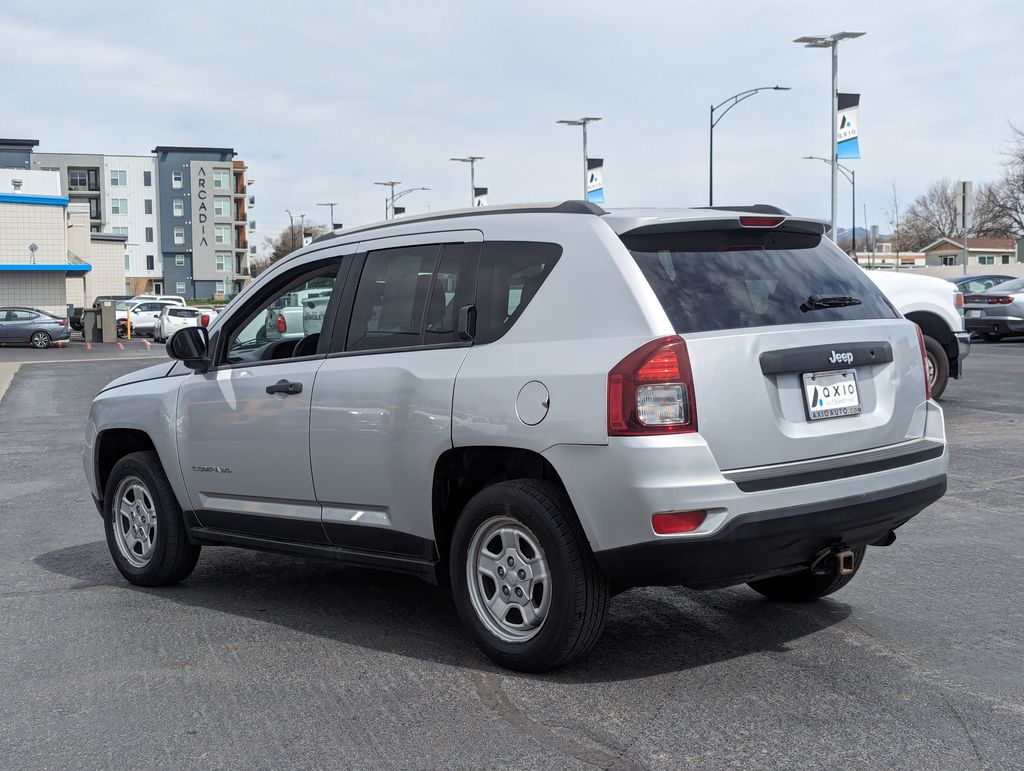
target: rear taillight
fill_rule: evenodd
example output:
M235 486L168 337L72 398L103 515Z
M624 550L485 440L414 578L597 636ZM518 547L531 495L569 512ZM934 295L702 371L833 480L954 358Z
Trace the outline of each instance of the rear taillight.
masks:
M202 327L207 327L209 323L210 318L209 314L202 314L200 318L200 323Z
M284 333L287 331L287 327L285 318L283 314L279 314L277 318L276 328L278 333Z
M992 305L997 304L1011 304L1014 298L1010 296L997 296L995 297L988 297L987 300L988 304Z
M954 301L956 309L962 314L964 307L965 302L964 298L964 294L958 291L954 293Z
M56 324L63 327L68 325L68 320L66 319L56 319Z
M624 358L608 375L608 436L631 436L696 432L697 426L692 371L685 341L677 336L668 336L651 341Z
M652 516L652 527L655 533L661 535L667 535L692 532L698 529L707 517L706 511L700 510L693 511L657 513Z
M932 398L929 374L928 370L927 353L925 345L924 338L921 328L915 324L922 360L923 372L924 376L926 400L930 400Z

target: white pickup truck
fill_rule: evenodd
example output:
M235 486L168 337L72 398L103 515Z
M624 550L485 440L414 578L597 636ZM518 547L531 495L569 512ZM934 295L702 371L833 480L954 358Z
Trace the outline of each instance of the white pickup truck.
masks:
M884 293L904 317L918 324L923 333L926 347L929 379L933 398L939 398L945 390L949 377L960 379L963 371L963 361L970 352L970 334L964 329L963 310L963 296L952 283L939 278L902 272L873 270L865 273Z

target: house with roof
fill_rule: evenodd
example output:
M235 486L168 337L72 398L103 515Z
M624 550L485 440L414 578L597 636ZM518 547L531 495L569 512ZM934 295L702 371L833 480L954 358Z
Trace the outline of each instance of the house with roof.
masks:
M968 268L982 268L981 272L993 268L1024 263L1023 255L1018 252L1015 241L1010 238L967 238ZM964 239L940 238L923 248L926 266L952 267L964 265Z

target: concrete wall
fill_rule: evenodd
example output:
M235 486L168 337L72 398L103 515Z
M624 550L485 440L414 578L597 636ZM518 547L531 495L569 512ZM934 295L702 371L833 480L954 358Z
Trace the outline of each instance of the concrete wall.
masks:
M15 195L30 195L58 197L62 196L59 174L55 172L29 169L24 170L0 168L0 194ZM15 187L15 182L20 182L19 186Z
M34 307L63 317L67 310L65 273L61 271L0 271L0 306L11 305L15 306Z
M65 207L61 205L48 205L4 202L0 200L0 263L29 265L34 264L65 264L67 259ZM34 242L37 247L34 256L29 247Z

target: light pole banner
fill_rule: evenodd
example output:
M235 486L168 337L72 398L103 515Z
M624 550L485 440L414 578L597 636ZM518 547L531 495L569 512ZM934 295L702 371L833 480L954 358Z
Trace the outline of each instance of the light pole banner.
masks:
M605 204L604 190L603 167L603 159L599 158L587 158L587 201L596 204Z
M488 189L487 187L474 187L473 190L474 194L473 203L473 207L482 207L487 205Z
M858 121L859 94L838 93L838 124L836 140L837 144L837 158L842 159L860 159Z
M406 212L406 207L402 206L392 206L392 214L393 218L398 218L404 216Z

